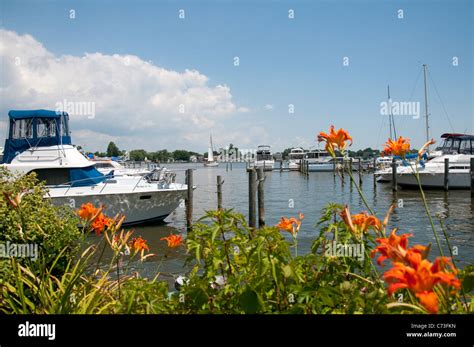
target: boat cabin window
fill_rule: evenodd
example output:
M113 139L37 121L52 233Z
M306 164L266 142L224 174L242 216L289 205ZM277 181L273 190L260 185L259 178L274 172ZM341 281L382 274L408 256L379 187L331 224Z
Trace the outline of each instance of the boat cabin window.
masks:
M30 172L35 172L38 180L46 182L46 185L58 185L66 183L70 181L70 173L69 169L56 168L54 169L36 169Z
M257 153L257 160L271 160L273 159L271 154L267 152L260 152L262 153Z
M14 139L31 138L33 137L33 120L31 119L17 119L13 121L12 128L12 138Z
M473 153L472 146L473 145L472 140L467 139L462 141L461 142L459 152L460 153L465 154L469 154Z
M38 119L37 120L37 136L40 137L55 137L56 135L56 123L54 119L40 118Z
M109 168L113 169L115 168L111 163L105 162L98 162L94 164L96 168Z
M68 126L68 116L64 115L62 115L60 119L60 126L61 136L67 136L69 135Z

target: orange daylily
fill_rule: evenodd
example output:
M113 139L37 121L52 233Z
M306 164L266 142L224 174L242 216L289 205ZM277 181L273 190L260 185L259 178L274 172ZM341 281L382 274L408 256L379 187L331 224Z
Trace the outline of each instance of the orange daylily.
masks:
M433 290L434 286L438 284L442 284L453 287L458 291L461 285L460 281L456 278L455 273L446 272L440 265L441 263L446 264L450 262L447 258L436 258L434 265L426 259L421 259L421 257L417 257L418 261L413 263L409 266L400 262L395 262L392 269L388 270L383 276L385 280L389 285L387 294L391 295L396 291L400 289L407 288L419 298L421 304L431 313L438 313L438 299Z
M167 237L164 237L159 240L166 240L169 248L174 248L179 247L182 243L182 236L173 234L172 234Z
M112 220L101 213L99 213L94 219L91 225L96 234L98 235L102 232L108 227L112 224Z
M397 140L393 140L389 138L385 145L385 147L382 153L382 155L393 155L403 157L410 151L410 143L408 138L403 138L401 135Z
M131 240L130 244L130 248L136 252L144 251L147 250L148 252L149 248L147 244L147 241L140 237L139 237Z
M294 217L290 218L282 217L280 221L276 226L278 228L284 231L288 231L289 232L294 236L297 234L300 228L302 221L304 218L304 214L300 213L299 214L299 219L294 218Z
M348 132L341 128L337 131L333 130L335 129L333 125L331 125L329 130L329 134L322 132L319 133L317 138L319 143L323 141L326 142L325 148L334 158L335 154L334 151L337 149L342 152L346 149L347 145L347 141L350 141L350 145L352 145L352 137L348 133Z
M92 220L97 214L99 210L98 208L94 207L95 206L91 203L85 203L87 204L82 204L80 208L77 212L78 215L81 219L86 220Z
M352 215L350 213L349 207L346 205L343 211L341 211L340 215L343 220L349 229L354 235L358 236L363 233L367 232L370 227L378 231L382 230L382 224L378 218L372 215L370 215L366 212L362 212L358 214Z
M393 230L388 238L377 238L376 241L379 244L371 253L372 258L377 252L381 254L376 261L380 266L386 259L390 259L395 262L401 262L404 260L407 253L408 242L408 238L413 235L407 233L400 236L396 235L397 228Z

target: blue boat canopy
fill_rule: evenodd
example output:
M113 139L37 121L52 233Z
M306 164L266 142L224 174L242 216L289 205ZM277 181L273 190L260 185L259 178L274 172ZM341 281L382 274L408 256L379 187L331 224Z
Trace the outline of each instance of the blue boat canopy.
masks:
M40 109L38 110L13 110L9 111L9 130L8 137L5 142L3 159L2 163L10 164L14 157L22 152L31 148L59 145L71 145L71 139L69 131L69 115L65 112L55 111Z

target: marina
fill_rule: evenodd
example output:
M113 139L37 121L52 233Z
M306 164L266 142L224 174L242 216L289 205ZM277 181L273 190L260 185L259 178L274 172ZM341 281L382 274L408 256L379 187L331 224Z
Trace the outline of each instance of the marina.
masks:
M470 339L469 321L474 311L474 137L472 100L473 4L467 0L399 3L362 1L229 2L167 1L83 1L65 6L55 1L5 0L0 9L0 59L0 317L0 346L58 344L136 344L164 338L150 333L158 328L181 345L225 341L242 332L267 345L294 331L314 331L317 339L335 336L339 344L385 345L458 344ZM274 330L262 335L265 320Z

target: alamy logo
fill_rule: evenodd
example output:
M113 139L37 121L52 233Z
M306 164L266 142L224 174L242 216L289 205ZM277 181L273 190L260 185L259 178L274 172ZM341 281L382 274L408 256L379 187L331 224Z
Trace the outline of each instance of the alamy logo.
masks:
M352 257L357 259L362 262L364 259L364 245L360 243L355 244L351 243L343 244L335 242L337 241L332 241L326 245L325 252L325 256L332 257Z
M71 116L86 116L90 119L95 118L95 102L85 101L69 101L65 99L56 103L56 112L62 112L62 111L66 112Z
M12 257L17 258L30 258L34 261L36 261L38 257L38 244L22 244L10 243L10 240L5 243L0 243L0 258L8 258Z
M392 101L392 99L387 100L389 101L384 101L380 103L380 114L386 116L390 115L401 116L412 116L414 120L420 118L420 102L396 101Z
M25 324L19 324L18 329L18 337L46 337L50 340L55 340L55 324L42 324L30 323L26 320Z

